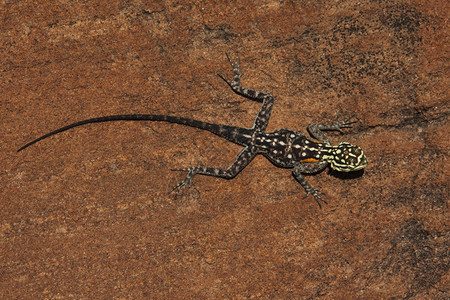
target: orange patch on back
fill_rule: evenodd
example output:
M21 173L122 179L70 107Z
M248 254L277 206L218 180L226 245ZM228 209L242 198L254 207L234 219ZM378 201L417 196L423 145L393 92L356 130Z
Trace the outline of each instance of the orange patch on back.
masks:
M317 162L320 160L313 158L309 158L305 159L299 161L301 162Z
M310 137L306 137L307 140L311 142L319 144L323 143L323 141L321 141L309 138Z

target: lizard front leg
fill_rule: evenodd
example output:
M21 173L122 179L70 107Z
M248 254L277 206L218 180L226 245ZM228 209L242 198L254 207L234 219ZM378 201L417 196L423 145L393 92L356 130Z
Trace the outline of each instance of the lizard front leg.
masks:
M315 173L321 171L329 164L325 161L319 161L321 162L305 163L300 162L295 165L292 173L294 177L302 186L305 190L307 194L302 198L305 198L311 194L313 196L321 209L321 201L327 204L326 200L324 200L319 194L326 194L317 189L312 187L306 180L302 173Z
M234 63L227 53L227 58L233 69L234 75L233 81L231 81L219 74L219 78L220 77L231 87L233 91L239 95L243 96L254 101L262 102L261 108L256 117L252 128L257 130L264 131L267 127L273 106L274 98L271 94L268 93L242 87L240 83L240 79L242 75L240 68L240 63L238 55L236 53L236 59Z
M351 121L349 120L353 117L349 117L343 121L334 123L334 124L329 125L319 124L310 124L307 128L308 131L312 137L321 141L325 142L330 145L332 145L330 141L323 131L338 131L342 133L343 133L342 128L351 128L353 123L358 122L355 120Z
M187 171L188 173L183 181L177 184L169 193L175 191L175 199L176 199L181 189L183 194L186 187L191 187L193 177L197 174L199 174L230 179L234 177L247 166L256 155L257 154L256 149L246 147L241 151L232 165L227 169L223 169L211 167L206 167L202 166L192 167L181 169L172 169L175 171Z

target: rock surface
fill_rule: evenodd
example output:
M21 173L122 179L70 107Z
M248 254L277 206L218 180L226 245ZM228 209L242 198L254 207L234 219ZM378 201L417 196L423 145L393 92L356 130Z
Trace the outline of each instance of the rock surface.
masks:
M3 299L61 298L65 299L130 298L178 299L182 298L373 299L387 298L442 299L449 297L448 151L449 147L448 1L271 1L229 3L172 1L97 1L5 1L1 6L1 141L0 162L0 291ZM193 187L177 200L167 193L185 174L169 170L196 165L227 167L242 148L203 131L172 124L141 122L122 122L88 125L57 135L16 154L21 145L51 130L85 118L124 113L153 113L183 116L223 124L249 127L260 106L234 94L216 74L232 77L225 53L240 52L244 86L273 93L276 101L268 130L287 128L303 132L310 123L330 123L354 114L360 121L354 128L328 135L333 142L346 141L362 146L370 162L362 177L325 172L307 178L311 184L324 190L329 204L321 209L290 176L290 170L276 168L260 156L232 181L197 175Z

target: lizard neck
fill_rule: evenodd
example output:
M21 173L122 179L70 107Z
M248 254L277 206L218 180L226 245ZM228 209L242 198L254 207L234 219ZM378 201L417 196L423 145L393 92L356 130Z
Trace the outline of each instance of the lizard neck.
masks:
M337 148L337 146L329 145L325 144L321 144L320 147L320 155L323 160L325 160L330 163L334 160L335 160Z

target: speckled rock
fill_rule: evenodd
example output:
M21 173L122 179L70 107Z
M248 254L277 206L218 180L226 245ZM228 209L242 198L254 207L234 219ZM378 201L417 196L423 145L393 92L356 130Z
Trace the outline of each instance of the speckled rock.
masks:
M6 299L111 299L190 299L255 298L296 299L376 299L387 298L448 299L449 274L448 169L449 130L448 119L448 1L242 1L235 3L168 1L5 1L1 6L1 34L0 221L0 295ZM259 156L232 181L197 175L192 188L176 200L166 193L185 175L170 169L199 165L228 167L242 148L203 131L177 125L154 122L122 122L88 125L54 136L16 154L18 147L42 134L72 122L96 116L125 113L152 113L176 115L217 123L250 127L260 106L234 94L216 74L232 75L224 53L240 52L243 85L272 93L276 100L268 130L287 128L304 132L308 123L330 123L354 114L359 122L343 134L330 133L331 142L347 141L362 146L370 162L363 175L347 176L326 171L307 178L311 185L323 189L329 204L321 209L292 178L290 170L277 168Z

